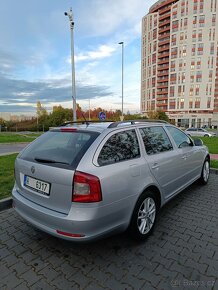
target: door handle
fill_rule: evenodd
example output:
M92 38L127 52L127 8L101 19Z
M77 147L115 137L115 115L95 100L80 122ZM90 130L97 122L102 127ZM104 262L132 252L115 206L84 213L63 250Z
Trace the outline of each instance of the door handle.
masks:
M152 169L155 169L159 167L159 165L156 161L152 166Z

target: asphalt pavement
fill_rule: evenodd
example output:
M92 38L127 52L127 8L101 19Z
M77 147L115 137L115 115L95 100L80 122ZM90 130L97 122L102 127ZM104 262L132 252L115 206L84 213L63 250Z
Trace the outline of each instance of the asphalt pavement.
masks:
M28 145L30 143L14 143L6 144L2 143L4 144L0 144L0 156L6 155L14 153L18 153Z

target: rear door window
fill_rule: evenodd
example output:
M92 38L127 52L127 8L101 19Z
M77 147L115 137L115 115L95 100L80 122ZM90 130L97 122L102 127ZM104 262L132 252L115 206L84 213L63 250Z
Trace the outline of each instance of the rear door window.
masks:
M98 164L101 166L115 163L123 161L129 160L140 157L140 154L139 145L135 130L126 130L128 131L123 131L115 134L110 137L106 142L101 151L98 157Z
M144 127L146 128L141 128L140 131L146 151L148 155L151 155L167 151L172 150L173 150L173 147L166 133L162 127Z
M82 132L78 131L72 132L51 131L44 134L28 146L19 157L26 160L36 162L45 163L49 163L54 166L64 166L76 167L84 154L99 134L94 132Z

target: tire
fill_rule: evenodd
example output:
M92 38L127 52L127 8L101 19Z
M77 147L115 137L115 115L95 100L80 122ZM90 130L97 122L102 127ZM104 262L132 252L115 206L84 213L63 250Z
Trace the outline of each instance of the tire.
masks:
M135 206L130 223L129 228L128 230L133 239L141 241L145 240L152 232L156 221L156 218L158 210L158 206L157 199L155 195L152 191L145 191L139 198Z
M208 183L210 172L210 163L208 158L206 159L205 159L202 169L201 176L199 180L200 180L201 184L206 185Z
M205 134L204 137L209 137L209 135L207 134Z

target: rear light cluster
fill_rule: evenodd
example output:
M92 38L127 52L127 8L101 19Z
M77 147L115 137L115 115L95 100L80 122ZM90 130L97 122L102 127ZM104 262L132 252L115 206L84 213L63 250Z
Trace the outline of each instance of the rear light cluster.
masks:
M73 190L72 201L74 202L89 203L94 202L98 202L102 200L102 195L100 182L99 178L93 175L85 173L78 171L76 171L74 175L73 186Z

